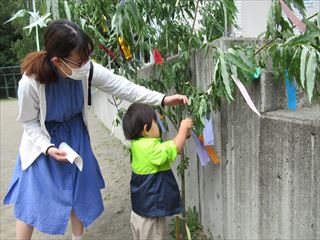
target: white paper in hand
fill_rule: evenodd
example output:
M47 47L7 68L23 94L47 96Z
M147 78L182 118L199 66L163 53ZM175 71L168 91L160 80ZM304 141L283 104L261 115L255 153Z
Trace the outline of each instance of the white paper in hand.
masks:
M82 159L67 143L63 142L59 145L59 149L66 152L67 153L66 158L69 162L73 164L73 163L77 166L80 171L82 171L83 164L83 160Z

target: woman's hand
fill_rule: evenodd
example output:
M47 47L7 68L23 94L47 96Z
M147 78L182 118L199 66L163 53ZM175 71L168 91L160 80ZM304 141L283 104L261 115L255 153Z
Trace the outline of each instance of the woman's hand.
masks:
M188 104L188 100L187 96L183 95L175 94L177 95L165 96L163 101L163 105L167 106L182 105Z
M58 161L64 162L68 162L68 160L66 158L67 153L58 149L54 147L50 147L47 151L47 154Z

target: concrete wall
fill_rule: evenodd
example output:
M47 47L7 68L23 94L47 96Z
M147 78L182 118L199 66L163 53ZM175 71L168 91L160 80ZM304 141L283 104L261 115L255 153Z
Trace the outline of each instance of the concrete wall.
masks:
M218 239L320 239L320 114L320 105L306 105L303 96L298 95L298 110L294 112L286 110L286 95L284 85L274 83L272 72L263 72L262 77L246 87L256 106L262 114L261 119L249 109L239 91L236 91L234 103L229 104L224 101L220 112L212 113L215 127L215 150L221 161L219 165L210 164L204 167L199 164L192 141L188 141L186 151L191 160L186 175L186 207L196 206L206 233ZM213 68L212 59L212 54L206 54L202 51L196 51L193 57L190 66L192 74L192 81L200 87L206 87L211 80ZM107 102L108 95L97 91L93 96L93 109L97 115L109 129L116 109ZM215 43L223 48L227 48L233 44L236 39L223 39ZM140 74L146 76L152 72L152 66L142 70ZM114 134L123 140L121 128L117 128ZM247 39L248 44L253 39Z
M305 239L320 239L320 233L320 157L320 107L302 109L296 113L288 112L283 110L267 113L265 117L261 121L260 136L259 181L260 195L260 200L259 204L261 211L259 222L260 234L260 238Z

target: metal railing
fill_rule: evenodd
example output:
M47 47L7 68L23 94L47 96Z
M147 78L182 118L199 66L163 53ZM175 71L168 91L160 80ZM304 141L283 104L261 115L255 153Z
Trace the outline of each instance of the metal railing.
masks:
M22 75L21 76L20 70L20 66L11 66L7 67L0 67L0 99L7 98L16 98L17 96L18 81L19 81Z

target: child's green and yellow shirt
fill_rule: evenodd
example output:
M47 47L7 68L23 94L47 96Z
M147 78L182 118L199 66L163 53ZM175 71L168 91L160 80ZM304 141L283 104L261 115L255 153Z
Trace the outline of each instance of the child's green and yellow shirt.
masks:
M139 138L141 139L131 141L131 155L132 159L131 163L132 169L132 174L130 186L131 188L131 196L132 208L134 212L141 216L148 217L155 217L168 216L182 212L181 200L178 186L170 166L171 162L175 161L177 154L176 146L172 140L168 141L162 142L160 138Z

